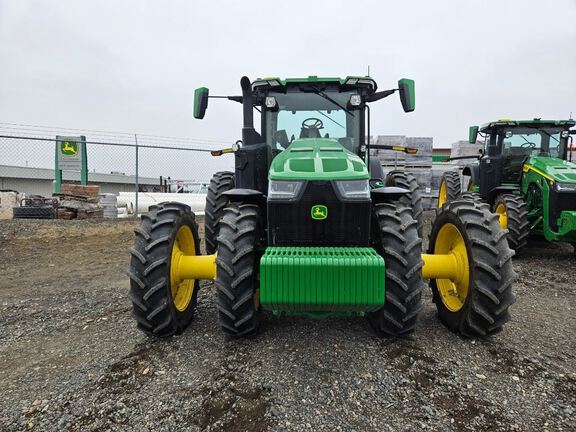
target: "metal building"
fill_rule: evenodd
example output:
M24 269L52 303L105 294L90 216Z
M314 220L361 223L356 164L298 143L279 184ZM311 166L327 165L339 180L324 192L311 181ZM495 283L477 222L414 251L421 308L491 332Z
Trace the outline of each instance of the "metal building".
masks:
M47 197L51 196L54 191L54 170L50 169L3 165L0 165L0 190L15 190L21 193L42 195ZM116 173L107 174L89 172L89 184L95 185L99 185L102 193L118 193L122 191L129 192L133 192L135 188L135 176ZM151 191L159 187L159 178L139 177L139 189L142 191ZM80 173L75 172L63 171L63 182L78 182Z

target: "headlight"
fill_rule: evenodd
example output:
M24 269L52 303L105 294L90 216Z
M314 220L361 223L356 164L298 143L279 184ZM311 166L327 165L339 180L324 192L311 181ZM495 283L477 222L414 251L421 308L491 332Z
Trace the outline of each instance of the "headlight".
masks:
M358 94L354 94L350 96L350 105L355 107L360 106L360 105L362 101L361 96Z
M334 181L341 197L345 199L369 199L370 195L369 183L368 180L348 180L343 181Z
M576 183L564 183L554 182L554 189L560 192L576 192Z
M276 181L272 180L269 181L268 196L269 199L292 199L297 197L303 186L305 182L299 181Z

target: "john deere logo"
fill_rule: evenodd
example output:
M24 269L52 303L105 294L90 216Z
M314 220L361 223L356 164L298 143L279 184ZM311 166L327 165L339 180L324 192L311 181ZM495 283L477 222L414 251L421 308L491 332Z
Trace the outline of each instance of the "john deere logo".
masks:
M78 153L78 145L76 142L68 141L63 141L60 143L61 153L65 156L76 156Z
M314 205L311 209L311 213L312 219L317 220L322 220L326 219L328 214L328 210L326 206L322 205Z

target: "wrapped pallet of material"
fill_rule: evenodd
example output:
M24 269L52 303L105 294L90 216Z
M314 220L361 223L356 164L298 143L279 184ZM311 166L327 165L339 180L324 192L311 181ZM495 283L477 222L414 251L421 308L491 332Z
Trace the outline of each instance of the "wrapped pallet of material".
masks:
M103 209L103 217L107 219L116 219L118 216L117 195L112 193L101 194L100 204Z
M474 161L475 158L479 156L479 152L483 147L483 142L478 142L474 144L471 144L467 141L462 140L456 142L452 144L450 158L462 158L462 159L451 160L451 164L462 166L467 165ZM463 158L469 156L471 158Z
M413 148L417 150L417 154L406 154L405 157L407 165L414 165L431 166L432 162L433 137L407 137L405 146L409 148Z
M0 191L0 219L12 219L13 213L13 208L19 206L20 200L20 196L18 192L14 191Z
M382 165L394 165L398 164L403 165L405 162L405 153L393 150L371 149L371 156L376 156L381 161ZM372 138L372 143L377 145L398 146L406 147L406 137L397 135L387 135L385 136L377 136L375 140Z

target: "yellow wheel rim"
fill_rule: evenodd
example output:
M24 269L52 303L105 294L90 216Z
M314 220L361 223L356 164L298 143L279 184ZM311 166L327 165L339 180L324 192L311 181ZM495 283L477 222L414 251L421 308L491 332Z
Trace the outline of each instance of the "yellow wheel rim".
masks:
M495 211L499 216L499 221L500 225L503 229L507 229L508 227L508 220L506 208L504 203L499 203L496 207Z
M181 226L177 232L171 254L170 277L170 285L173 302L177 310L182 312L187 309L192 298L195 284L195 279L187 279L181 280L178 275L178 267L181 257L185 255L196 255L196 250L193 233L188 226Z
M438 206L440 209L445 202L446 202L447 198L446 184L444 180L441 182L438 200Z
M469 267L468 256L465 241L457 227L452 224L445 224L440 230L437 236L434 250L435 254L452 254L457 261L458 274L452 279L437 279L436 284L443 302L447 309L453 312L459 311L465 304L469 289Z

